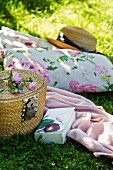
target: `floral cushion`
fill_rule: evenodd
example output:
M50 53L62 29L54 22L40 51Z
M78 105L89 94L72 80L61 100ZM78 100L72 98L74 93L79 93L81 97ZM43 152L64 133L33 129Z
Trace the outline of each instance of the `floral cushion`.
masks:
M113 89L113 66L109 59L105 56L100 54L90 53L81 52L67 49L61 49L53 48L51 45L48 50L48 48L38 48L39 47L29 48L25 46L24 47L14 48L6 48L1 50L4 57L4 69L6 70L17 69L21 69L30 70L37 73L42 75L46 80L48 85L67 90L75 93L90 92L99 92L112 91ZM49 44L45 41L45 47ZM38 39L38 41L43 41L39 39Z
M24 34L14 30L8 28L3 26L1 30L0 31L0 50L4 49L17 48L34 48L47 49L47 50L55 48L54 46L47 42L41 39L30 35Z

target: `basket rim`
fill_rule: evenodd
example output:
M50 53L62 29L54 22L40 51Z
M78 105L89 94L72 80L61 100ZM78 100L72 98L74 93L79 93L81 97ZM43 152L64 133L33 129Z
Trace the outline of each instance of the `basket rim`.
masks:
M26 97L35 95L36 93L46 86L47 86L46 80L41 75L31 71L27 70L16 69L11 71L16 72L23 73L25 74L26 72L28 76L29 73L29 76L33 76L35 77L36 85L35 89L33 90L29 90L26 92L22 94L12 94L10 95L12 96L7 98L7 94L5 95L1 93L0 96L0 103L4 101L12 101L21 100L25 98ZM1 71L0 74L0 78L2 74L7 74L12 70L4 70L6 71ZM36 81L36 76L38 80L39 78L41 83L38 87L38 81Z

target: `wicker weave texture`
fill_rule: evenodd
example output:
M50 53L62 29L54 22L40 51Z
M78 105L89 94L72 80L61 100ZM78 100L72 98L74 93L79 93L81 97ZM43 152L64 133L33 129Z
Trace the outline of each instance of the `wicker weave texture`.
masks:
M26 78L27 76L31 76L36 83L36 88L32 91L28 90L25 94L13 94L9 92L7 84L0 84L0 88L4 86L5 86L7 90L6 93L0 94L0 138L7 138L11 137L15 134L27 134L32 132L37 126L40 122L42 118L43 114L44 107L46 98L46 93L47 87L45 79L41 76L33 72L24 70L13 70L22 74L22 78ZM32 118L29 120L22 121L23 100L26 99L30 98L36 95L37 95L37 98L38 108L36 116ZM4 71L0 73L0 78L8 77L7 76L9 71Z

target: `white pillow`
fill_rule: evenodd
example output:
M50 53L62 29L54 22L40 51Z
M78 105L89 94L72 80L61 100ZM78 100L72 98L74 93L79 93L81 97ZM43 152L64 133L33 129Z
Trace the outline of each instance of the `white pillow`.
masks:
M78 93L85 92L98 92L111 91L113 90L112 86L113 82L113 66L109 59L103 55L97 54L84 53L77 51L69 50L65 49L47 50L43 50L41 51L37 49L26 49L24 50L23 48L21 49L6 50L6 55L4 61L4 69L6 70L17 69L23 69L30 70L42 75L46 80L49 86L53 86L59 88L71 91L72 92Z

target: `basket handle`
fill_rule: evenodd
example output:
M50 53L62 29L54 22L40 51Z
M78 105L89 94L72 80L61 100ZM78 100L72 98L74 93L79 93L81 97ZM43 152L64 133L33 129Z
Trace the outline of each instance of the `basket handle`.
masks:
M37 95L34 95L34 96L23 100L23 104L22 115L22 122L29 120L31 120L33 118L37 116L38 108L38 99Z

